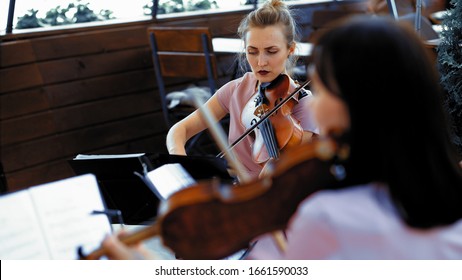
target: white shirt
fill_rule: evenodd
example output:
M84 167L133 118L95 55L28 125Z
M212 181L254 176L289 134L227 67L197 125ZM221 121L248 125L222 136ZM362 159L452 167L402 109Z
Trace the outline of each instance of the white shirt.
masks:
M406 225L401 219L392 203L387 187L379 184L370 184L339 190L327 190L316 193L304 200L293 217L286 232L288 238L287 249L284 254L278 250L269 235L260 238L248 257L251 259L414 259L462 259L462 224L461 220L449 226L423 230L412 228Z

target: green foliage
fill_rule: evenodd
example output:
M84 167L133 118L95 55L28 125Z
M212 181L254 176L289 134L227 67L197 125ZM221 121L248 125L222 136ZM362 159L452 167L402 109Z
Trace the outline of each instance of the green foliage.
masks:
M108 10L103 10L98 14L96 14L88 7L89 3L83 4L80 1L82 0L77 0L77 3L69 3L67 7L63 8L60 6L55 7L46 12L45 18L37 18L37 14L38 10L29 10L27 14L18 18L18 22L16 26L17 29L33 28L38 27L63 25L77 23L106 20L112 18L112 11Z
M192 11L201 10L206 10L214 8L218 8L218 3L217 5L216 1L203 0L195 1L189 0L188 2L187 9Z
M159 2L158 13L158 14L167 13L173 13L184 12L185 10L184 5L182 0L171 0L160 3Z
M40 19L38 19L36 13L37 15L38 10L30 9L32 10L28 10L26 14L22 17L20 17L16 26L17 29L33 28L40 27L44 26Z
M452 8L442 21L443 30L441 34L442 39L437 49L437 58L439 71L441 75L441 83L446 92L446 97L445 104L452 121L453 135L453 141L456 145L461 156L462 154L462 3L458 0L451 0Z
M72 18L68 18L66 15L67 12L73 8L74 8L74 4L69 4L67 8L62 8L59 6L50 10L47 12L45 17L42 21L47 24L52 26L69 24L73 23Z
M159 5L158 7L157 14L164 14L185 12L188 11L207 10L215 8L218 8L218 4L214 1L206 0L166 0L162 1L159 1ZM143 5L145 15L149 15L152 14L152 10L153 6L152 1L149 1L144 7Z

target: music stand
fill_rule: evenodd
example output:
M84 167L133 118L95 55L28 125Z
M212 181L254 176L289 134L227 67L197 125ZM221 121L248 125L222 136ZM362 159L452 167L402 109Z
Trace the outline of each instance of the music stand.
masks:
M95 175L98 181L102 195L108 209L120 210L125 224L131 225L146 224L151 223L156 218L159 200L155 193L134 173L137 172L143 174L144 167L149 171L153 169L149 155L143 154L130 157L123 157L119 158L115 157L104 158L104 156L100 156L95 158L79 159L74 158L68 161L76 175L91 173ZM111 219L111 223L118 223L116 219Z

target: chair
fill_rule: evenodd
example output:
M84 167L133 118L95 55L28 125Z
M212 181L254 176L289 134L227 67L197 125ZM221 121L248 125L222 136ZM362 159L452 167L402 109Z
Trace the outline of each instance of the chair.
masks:
M217 87L217 64L211 40L211 33L207 27L162 27L154 26L147 29L151 47L154 68L160 97L164 120L168 129L169 128L194 110L190 94L199 93L203 94L203 88L196 87L173 93L167 93L165 79L168 78L174 78L184 80L191 80L196 84L201 81L207 81L209 96L214 93ZM188 144L186 151L194 149L201 135L196 135ZM176 97L180 98L175 100L180 103L176 106L169 106L169 103Z
M428 18L420 16L420 30L417 30L416 19L417 16L416 13L411 13L400 17L399 16L397 20L409 24L409 26L413 27L415 30L423 40L435 40L440 38L440 35L433 28L431 22Z
M336 21L352 16L360 14L365 14L365 10L356 8L357 9L340 9L330 10L322 9L313 11L312 15L311 24L312 31L307 41L311 42L315 41L319 35L320 32L327 28L331 27Z

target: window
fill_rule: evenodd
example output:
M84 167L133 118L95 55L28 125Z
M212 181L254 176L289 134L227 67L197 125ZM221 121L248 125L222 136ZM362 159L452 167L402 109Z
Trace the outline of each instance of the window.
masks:
M54 26L62 26L77 23L100 21L115 20L123 22L127 22L151 18L153 3L158 0L134 0L126 1L102 0L43 0L39 1L33 0L12 0L15 4L12 24L12 28L18 30ZM256 0L159 0L158 4L157 15L202 10L219 9L232 10L244 5L252 4ZM7 29L10 0L0 0L0 11L5 11L0 13L0 34L10 33L12 31ZM260 3L266 0L257 0Z
M43 0L39 1L33 0L16 0L15 5L13 21L13 29L24 29L49 26L57 26L76 23L115 19L123 21L129 21L150 18L152 14L153 0L136 0L124 1L102 0ZM223 8L230 9L235 8L241 5L241 0L159 0L158 14L172 13L177 12ZM9 4L10 0L0 0L0 10L5 12L0 13L0 31L5 34L7 23Z

